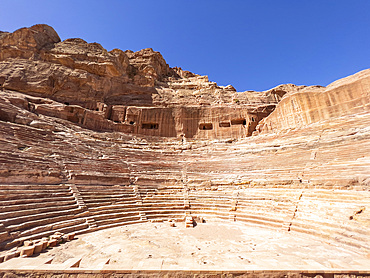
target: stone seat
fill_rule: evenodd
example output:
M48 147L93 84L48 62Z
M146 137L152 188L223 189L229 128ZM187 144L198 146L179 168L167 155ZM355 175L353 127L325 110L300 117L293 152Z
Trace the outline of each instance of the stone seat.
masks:
M29 192L41 191L45 191L50 192L50 191L65 192L69 192L69 190L67 187L59 185L0 185L0 189L5 191L20 192L26 190Z
M138 208L136 207L123 207L119 208L106 208L99 210L89 210L91 215L95 218L101 215L109 214L124 213L138 213Z
M5 226L7 230L12 231L16 231L30 228L35 226L47 224L60 221L74 217L74 214L80 213L80 208L77 208L66 211L65 210L53 212L42 213L34 215L30 215L18 217L10 218L12 219L1 220L0 222Z
M136 204L137 200L136 198L134 199L125 200L121 198L116 198L112 199L106 198L108 199L94 199L86 200L84 199L85 204L90 208L104 206L109 206L114 205L125 204L129 205L132 204Z
M348 203L348 200L351 200L351 202L357 200L361 202L365 201L363 197L363 192L358 192L356 195L356 192L351 192L340 190L335 190L330 192L322 191L318 191L314 190L316 191L305 191L304 193L304 197L306 198L310 198L311 201L319 200L322 202L344 202ZM367 202L370 204L370 201Z
M146 184L144 185L138 185L138 190L143 192L152 191L158 191L158 186L159 188L158 184Z
M116 186L96 185L78 185L77 187L80 192L84 194L88 194L92 193L97 192L105 193L109 195L110 193L108 192L111 192L123 194L130 194L134 193L133 190L134 189L130 186Z
M149 189L145 190L139 189L140 193L146 192L146 195L161 196L167 196L183 194L183 189L172 189L170 188L166 189L159 188L150 190Z
M183 206L184 204L184 200L177 200L163 201L159 202L155 200L151 201L143 200L142 205L144 207L162 207L179 206Z
M114 224L119 225L128 225L134 223L132 222L138 223L142 222L141 219L139 215L130 215L132 216L110 217L97 220L95 222L98 227L110 225Z
M54 225L52 230L47 230L43 232L40 232L36 233L26 236L24 236L15 240L6 244L5 248L11 248L12 246L16 246L22 244L24 241L29 240L39 239L43 237L47 237L54 234L56 232L64 233L67 234L71 232L83 231L84 230L88 228L88 224L84 220L80 220L78 221L69 222L63 223L62 227L58 228L58 223L56 223L55 227Z
M81 193L86 194L92 193L95 192L107 193L108 194L111 192L123 194L132 194L134 189L130 188L112 186L77 186L77 187Z
M24 209L26 210L29 209L47 207L55 206L56 202L57 203L62 206L67 205L74 204L75 200L73 196L68 196L66 197L54 198L53 197L52 202L45 202L41 199L28 199L14 200L0 201L0 205L2 213L3 212L12 211L16 211Z
M88 191L80 190L79 188L80 193L87 197L96 195L100 195L106 197L113 197L117 195L131 197L129 196L133 196L136 194L132 191L122 190L114 190L116 191L111 190L97 189L92 189Z
M109 210L120 210L120 209L124 210L128 210L137 209L138 205L137 206L137 202L117 202L117 203L105 205L93 206L92 207L90 203L88 206L90 212L95 212Z
M189 197L203 198L205 199L210 198L210 199L214 198L225 199L232 199L233 197L233 191L224 192L214 191L202 191L192 192L193 191L189 192Z
M94 171L103 173L107 172L114 173L118 173L122 172L123 168L121 167L116 167L105 165L103 164L105 163L98 163L98 165L87 164L83 164L83 162L81 163L75 163L77 164L71 163L66 163L66 167L67 166L69 170L74 171Z
M162 208L171 207L183 207L184 205L184 200L177 200L179 201L163 202L159 202L153 201L155 202L143 201L142 203L142 207L158 207Z
M206 215L208 217L217 217L219 218L228 220L229 218L229 213L230 212L217 210L215 209L199 210L190 208L188 211L194 216L202 216Z
M239 195L236 199L241 202L249 203L250 202L265 202L286 203L290 203L299 198L300 194L300 192L297 193L293 195L274 195L273 193L267 192L263 192L265 193L261 193L261 195L251 195L247 196L243 195ZM268 195L266 196L263 195Z
M144 222L139 218L137 219L132 218L130 219L122 219L118 221L112 221L110 222L109 220L100 222L98 226L93 229L94 231L97 230L106 229L121 226L131 225L140 223ZM82 233L91 231L92 229L84 231L82 229L81 233ZM79 232L75 233L78 234L79 234Z
M241 200L239 200L237 204L236 209L237 211L241 210L242 211L264 211L283 212L288 213L294 211L296 207L296 204L294 203L287 204L283 203L265 202L257 202L259 201L253 202L245 202Z
M108 200L104 202L100 201L95 202L95 200L86 201L84 200L85 205L90 209L91 208L93 208L103 206L103 207L105 206L109 206L113 204L115 202L108 201Z
M95 192L89 194L81 193L81 197L82 195L86 200L95 199L103 199L101 200L108 199L126 199L130 200L131 199L136 198L136 195L132 193L132 194L125 193L121 193L119 192L115 193L113 192L108 194L107 192L100 194L100 192Z
M234 201L230 198L219 198L215 197L211 198L206 198L190 196L189 197L188 199L191 204L193 203L212 204L228 205L232 203Z
M230 204L216 203L216 201L213 203L209 203L211 202L206 203L198 202L190 202L190 208L192 209L203 210L207 210L207 209L211 210L215 210L230 211L232 207L232 205Z
M233 199L232 193L231 192L229 196L213 194L214 195L191 194L189 194L189 200L193 201L204 202L217 202L226 203L224 202L230 203Z
M263 210L255 209L251 208L253 209L245 209L247 210L241 209L237 209L236 211L232 211L233 214L242 216L243 215L253 215L257 217L260 217L268 219L277 219L280 221L289 221L293 218L294 210L290 211L281 211Z
M299 218L294 220L292 226L296 227L305 228L311 229L312 228L325 232L329 234L335 234L344 237L348 237L352 239L361 241L362 242L368 242L370 239L366 226L362 226L362 230L358 225L357 227L351 223L345 225L333 219L331 223L324 221L315 221L308 219Z
M318 225L313 225L312 223L302 222L297 222L296 220L290 228L291 232L292 231L309 234L329 240L333 240L338 241L351 246L358 248L362 248L370 250L369 241L369 237L361 238L357 237L357 240L353 235L345 236L341 233L336 233L330 230L331 229L326 229Z
M152 219L158 219L158 218L162 220L176 219L183 220L183 219L185 216L185 210L153 210L151 211L145 211L147 219L151 220Z
M199 209L201 210L212 209L210 210L215 209L230 210L232 206L231 204L225 204L216 202L218 201L208 202L203 202L198 200L197 202L193 201L190 201L190 207L193 209Z
M126 217L139 217L139 215L138 211L126 211L116 212L108 211L107 213L101 214L94 214L93 217L97 223L101 220L108 219L112 219Z
M246 222L262 226L267 226L277 228L281 228L283 223L286 222L286 219L278 219L272 215L271 218L260 216L254 214L240 213L236 213L235 216L236 214L235 220L238 221Z
M297 211L295 221L305 223L309 223L317 225L320 225L324 227L332 228L333 230L338 229L344 233L354 233L363 235L368 236L367 226L368 226L370 222L369 219L351 220L349 218L345 219L342 217L323 217L317 213L313 214L308 211L306 213L303 209L302 212Z
M40 193L31 193L25 192L27 193L12 194L14 193L4 194L0 194L0 201L12 200L27 199L34 199L39 201L41 198L44 199L48 198L53 199L57 197L65 197L72 196L72 193L59 192L51 193L44 192Z
M79 189L80 194L87 197L87 198L97 196L107 197L107 198L119 196L122 197L130 197L135 196L135 193L133 191L123 190L108 190L110 189L105 190L100 188L98 189L83 190Z
M85 225L87 221L83 218L73 218L71 219L64 220L57 222L53 223L44 225L43 226L39 226L19 232L19 234L18 234L20 238L33 236L41 233L54 231L56 229L69 228L73 226L80 225Z
M79 188L80 193L83 194L87 196L96 194L107 195L107 196L111 195L115 195L117 194L130 196L136 194L131 190L109 189L108 187L107 189L101 188L92 188L87 190L85 189L81 189Z
M96 195L92 196L86 196L82 194L83 195L81 195L86 203L92 202L96 203L109 201L112 202L122 201L124 200L128 202L132 202L136 200L136 196L127 196L121 195L103 196Z
M142 198L143 202L149 202L147 203L156 202L177 202L175 201L183 202L184 198L182 195L180 196L153 196Z
M221 198L232 198L233 191L229 191L225 192L226 191L221 192L217 191L212 191L208 190L206 191L195 191L197 192L191 191L189 192L189 196L199 197L204 198L216 198L214 197Z
M155 195L158 190L155 188L140 188L139 186L138 190L140 194L144 196L145 195L151 195L151 194Z
M55 233L55 232L68 233L86 229L88 228L88 225L84 219L74 219L70 220L62 221L60 222L38 227L34 229L24 231L24 232L17 235L20 236L14 239L6 241L0 244L0 248L8 249L23 244L24 241L29 240L38 239L49 236Z
M68 186L62 185L0 185L0 206L2 209L0 213L0 222L4 230L8 236L5 235L5 241L0 247L9 246L17 243L17 238L24 237L35 237L52 233L59 228L65 231L74 231L80 229L84 229L88 226L85 219L79 217L81 210Z
M158 192L172 192L170 191L174 192L177 191L179 192L183 190L184 188L185 187L181 184L182 185L164 184L166 185L161 185L157 186Z
M65 211L78 208L78 204L76 203L71 203L73 204L65 205L51 206L39 208L30 209L26 209L22 208L21 210L8 212L0 212L0 220L8 219L13 218L25 216L28 216L43 213L54 212L61 211Z
M153 194L150 195L152 196L165 197L177 195L182 195L183 193L182 189L181 191L175 190L177 191L167 191L161 190L163 191L157 191Z
M180 222L184 221L185 216L184 213L180 214L170 214L162 215L164 214L154 215L150 215L152 216L148 217L148 221L157 222L163 222L171 220L175 220L176 222Z

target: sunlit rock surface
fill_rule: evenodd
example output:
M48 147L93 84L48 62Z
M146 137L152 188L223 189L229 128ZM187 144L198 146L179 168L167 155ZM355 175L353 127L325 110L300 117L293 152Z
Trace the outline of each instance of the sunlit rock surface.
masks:
M370 112L370 70L365 70L335 82L326 87L312 86L281 85L264 92L237 92L231 85L224 87L188 71L168 66L160 53L147 49L136 52L115 49L109 52L97 43L88 43L80 39L68 39L62 42L55 31L47 25L37 25L10 33L0 32L0 246L3 254L21 247L24 241L40 239L57 231L85 233L117 226L172 220L180 225L190 215L197 221L220 218L228 222L236 222L284 233L284 240L295 235L335 247L335 252L342 248L347 253L335 259L348 258L350 252L357 255L346 265L367 265L370 252ZM321 251L313 246L310 254ZM331 265L315 261L328 269Z

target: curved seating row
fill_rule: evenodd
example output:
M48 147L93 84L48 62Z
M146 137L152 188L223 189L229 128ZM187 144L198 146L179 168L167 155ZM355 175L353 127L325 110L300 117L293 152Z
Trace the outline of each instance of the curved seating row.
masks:
M83 210L78 205L68 186L62 184L60 185L0 185L0 248L6 248L18 245L26 240L44 237L50 235L55 232L60 232L67 233L82 230L88 228L86 220L83 216Z
M308 234L326 240L332 240L358 248L369 250L370 236L369 232L370 220L370 191L340 190L272 188L243 188L231 185L196 188L188 188L180 184L154 185L118 185L114 186L100 185L61 185L0 185L0 248L12 247L26 240L47 236L57 231L65 233L72 232L80 233L118 226L139 223L146 221L164 221L169 220L184 221L186 214L206 219L215 217L235 221L242 221L249 225L256 225L287 232Z

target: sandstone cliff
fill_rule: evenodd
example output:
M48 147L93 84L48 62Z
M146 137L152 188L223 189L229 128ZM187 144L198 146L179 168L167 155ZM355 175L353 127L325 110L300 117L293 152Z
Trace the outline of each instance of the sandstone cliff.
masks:
M137 134L172 137L184 136L188 138L239 138L251 135L260 120L270 114L285 93L297 90L295 85L286 85L264 92L238 92L230 85L225 87L219 86L214 82L210 82L206 76L200 76L178 68L169 68L161 54L150 49L146 49L136 52L115 49L109 52L97 43L88 43L81 39L68 39L62 42L57 34L49 25L36 25L29 28L23 28L11 33L2 33L0 40L0 87L4 93L2 95L3 119L26 124L31 122L35 113L67 120L84 127L98 131L116 131ZM26 111L19 114L14 106ZM25 114L30 116L27 121ZM13 111L10 116L7 111Z
M369 107L370 83L370 71L366 70L333 83L327 87L311 86L281 85L264 92L238 92L231 86L219 86L207 78L178 68L170 68L160 53L147 49L136 52L117 50L107 51L98 43L88 43L80 39L69 39L62 42L54 30L47 25L37 25L10 33L0 32L0 249L21 244L25 240L47 236L56 231L68 232L73 231L86 232L98 229L156 219L165 220L191 213L196 216L205 214L289 231L294 230L344 242L359 249L369 251L370 119Z
M296 92L292 92L284 96L274 112L261 121L257 129L260 132L277 132L289 129L300 128L310 124L342 117L343 122L346 122L346 118L352 115L367 113L370 111L370 70L368 69L334 82L325 88L321 87L310 87L304 88Z

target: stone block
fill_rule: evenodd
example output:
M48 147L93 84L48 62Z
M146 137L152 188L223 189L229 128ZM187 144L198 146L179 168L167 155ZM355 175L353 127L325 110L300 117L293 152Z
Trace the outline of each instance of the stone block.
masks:
M42 244L43 242L43 247L42 248L43 250L47 248L49 245L49 239L46 237L45 237L41 239Z
M25 245L23 246L29 246L33 245L33 241L27 240L26 241L25 240L23 244Z
M4 262L5 262L11 259L16 257L16 252L13 251L13 252L6 253L4 258Z
M30 245L32 246L28 246L22 247L22 248L20 252L20 256L22 257L24 256L29 257L33 255L35 246L34 246Z
M48 241L41 241L42 245L42 250L45 250L48 246Z
M60 235L54 235L56 234L53 235L49 238L54 239L55 239L58 245L61 241L62 239L62 236Z
M55 247L56 246L58 241L55 239L50 239L48 242L49 247Z
M68 236L68 240L70 241L74 239L75 237L75 233L69 233Z
M38 242L34 244L34 254L36 254L40 253L43 249L43 242Z

